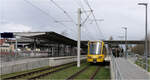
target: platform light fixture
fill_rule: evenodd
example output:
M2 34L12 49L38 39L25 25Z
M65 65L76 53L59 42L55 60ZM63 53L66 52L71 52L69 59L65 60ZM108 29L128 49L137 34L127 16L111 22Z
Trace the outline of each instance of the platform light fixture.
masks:
M148 12L148 3L138 3L138 5L142 5L145 6L145 48L144 53L146 66L145 67L145 68L148 72L148 40L147 31L148 23L147 25L148 21L148 14L147 16Z

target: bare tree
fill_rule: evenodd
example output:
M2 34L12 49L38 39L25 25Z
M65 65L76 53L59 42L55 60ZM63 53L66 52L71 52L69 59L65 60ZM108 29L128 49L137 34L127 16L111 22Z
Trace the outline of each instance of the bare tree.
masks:
M136 46L132 47L131 51L132 49L132 53L133 52L137 54L143 55L144 53L144 44L137 44Z

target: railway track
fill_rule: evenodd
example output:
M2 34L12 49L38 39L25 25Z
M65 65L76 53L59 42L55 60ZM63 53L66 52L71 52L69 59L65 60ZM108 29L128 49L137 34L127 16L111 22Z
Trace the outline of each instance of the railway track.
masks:
M82 73L89 69L90 65L88 65L82 69L74 74L67 78L66 80L71 80L76 79L77 76L81 75L81 73ZM100 69L100 66L97 66L96 70L93 72L92 71L92 75L88 75L90 76L90 80L94 80L94 79L96 75Z
M65 69L69 68L76 65L77 64L74 64L67 66L57 69L53 71L46 72L42 74L34 76L30 78L28 78L28 80L32 80L39 79L42 77L52 74L56 72L58 72Z
M74 74L67 78L66 80L72 80L73 79L81 73L85 71L87 68L88 70L89 65L88 65L82 69Z
M15 80L13 79L22 80L20 79L31 80L42 79L46 77L47 76L54 74L56 74L56 72L60 72L64 70L68 69L76 65L76 63L74 62L70 63L69 63L53 67L51 67L39 70L26 73L10 77L1 79L4 80ZM70 75L63 79L69 80L78 79L82 79L80 80L84 79L93 80L97 77L95 77L99 72L99 70L104 66L98 65L93 65L85 64L85 66L80 69L72 74L73 75ZM85 61L82 61L83 64ZM87 76L85 77L82 76ZM64 74L63 72L62 74Z
M67 63L67 64L59 65L60 66L48 67L48 68L44 68L44 69L36 70L37 71L27 72L27 73L20 74L15 76L11 76L11 77L4 78L2 80L22 79L23 78L24 79L24 78L27 78L28 80L30 80L30 79L35 79L47 75L47 74L51 74L51 73L58 72L59 70L62 70L70 67L77 64L75 62L72 62L72 63ZM34 76L34 77L27 77L32 75L40 74L40 75L37 76ZM66 65L69 65L69 66L66 66ZM54 71L56 69L56 71ZM46 72L48 72L46 73ZM41 74L40 74L41 73Z
M96 75L100 69L101 66L98 66L94 73L91 75L90 80L94 80L94 79Z

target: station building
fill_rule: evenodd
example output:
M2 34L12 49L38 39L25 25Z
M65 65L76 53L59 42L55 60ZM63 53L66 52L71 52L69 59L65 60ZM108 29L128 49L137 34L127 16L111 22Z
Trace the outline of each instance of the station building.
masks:
M5 42L9 44L11 43L13 44L15 48L13 49L21 52L34 53L38 54L39 53L44 54L48 54L48 56L72 56L77 55L77 41L69 38L58 33L54 32L13 32L13 33L16 38L17 39L10 41ZM80 54L86 54L87 50L87 45L85 44L81 44L81 51L82 53Z

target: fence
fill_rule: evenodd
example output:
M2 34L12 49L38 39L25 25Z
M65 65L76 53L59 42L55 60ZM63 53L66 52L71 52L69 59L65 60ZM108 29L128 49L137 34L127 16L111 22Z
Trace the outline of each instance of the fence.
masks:
M131 61L144 69L147 67L148 67L148 71L150 72L150 58L148 58L148 65L145 61L145 57L138 54L133 53L129 52L128 51L129 56L128 54L128 59L131 60Z
M0 54L1 62L7 62L11 61L18 60L26 58L29 58L31 56L29 54L25 53L20 53L8 52L4 52Z
M21 51L19 52L0 52L0 58L1 62L0 60L1 64L3 62L7 62L19 60L29 58L31 57L35 57L42 56L40 57L44 56L48 56L48 52L37 52L33 51L35 52L31 51Z
M112 71L111 71L113 76L111 77L116 80L121 80L122 78L121 74L119 70L118 64L115 58L112 53L112 51L110 51L111 56L110 54L111 58L111 63Z
M0 63L4 62L8 62L13 61L24 59L34 57L57 57L68 56L72 56L75 54L71 54L71 55L67 53L64 52L64 53L57 55L58 52L56 52L56 54L51 53L53 52L43 51L20 51L16 52L0 52ZM72 51L75 52L77 51Z

